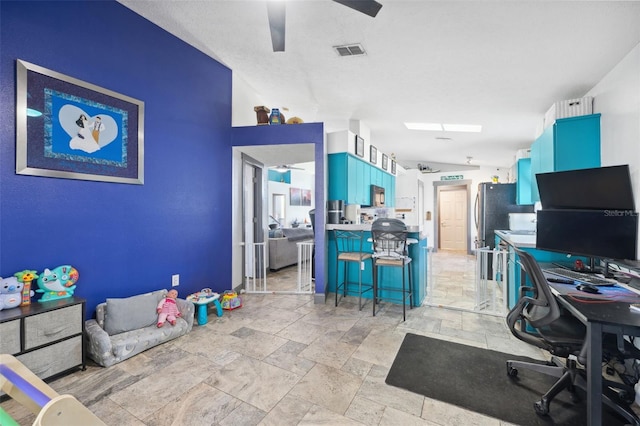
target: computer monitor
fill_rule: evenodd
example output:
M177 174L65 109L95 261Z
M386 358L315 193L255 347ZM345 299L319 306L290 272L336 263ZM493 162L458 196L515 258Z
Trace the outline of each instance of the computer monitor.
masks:
M627 210L634 211L635 207L629 169L628 165L592 168L536 174L536 179L539 191L541 204L543 209Z
M551 251L602 259L637 260L638 226L638 216L636 212L627 210L573 210L569 209L555 210L544 209L537 212L536 248Z

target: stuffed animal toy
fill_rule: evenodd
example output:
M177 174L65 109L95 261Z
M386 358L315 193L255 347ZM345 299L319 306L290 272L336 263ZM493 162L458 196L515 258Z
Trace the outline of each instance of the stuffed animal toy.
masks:
M176 325L176 319L182 316L179 311L176 303L176 299L178 295L177 291L174 289L168 291L166 298L161 299L157 307L158 318L157 327L159 328L163 326L166 319L171 325Z
M23 283L18 281L17 277L13 276L6 278L0 278L0 310L18 307L22 301L22 295Z

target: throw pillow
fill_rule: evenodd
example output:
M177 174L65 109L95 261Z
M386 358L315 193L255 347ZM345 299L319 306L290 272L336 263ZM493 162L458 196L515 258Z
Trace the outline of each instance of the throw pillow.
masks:
M160 298L158 294L149 293L125 298L107 298L107 302L106 316L104 326L105 331L110 335L118 334L124 332L142 328L155 324L157 320L156 308Z

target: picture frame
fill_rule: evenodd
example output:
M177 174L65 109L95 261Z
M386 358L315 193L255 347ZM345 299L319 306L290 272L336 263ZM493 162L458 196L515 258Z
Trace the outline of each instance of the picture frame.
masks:
M373 164L377 164L377 150L375 146L371 145L370 148L370 162Z
M290 188L290 205L293 206L301 206L302 204L302 190L299 188Z
M310 189L301 189L301 205L304 206L311 206L311 198L312 194Z
M355 154L360 157L364 158L364 139L356 134L355 141Z
M388 171L388 157L386 154L382 154L382 169L386 171L387 169Z
M391 172L394 176L396 173L396 161L392 159L391 162Z
M16 59L17 86L16 95L16 174L24 175L142 185L144 181L144 102L116 92L22 60Z

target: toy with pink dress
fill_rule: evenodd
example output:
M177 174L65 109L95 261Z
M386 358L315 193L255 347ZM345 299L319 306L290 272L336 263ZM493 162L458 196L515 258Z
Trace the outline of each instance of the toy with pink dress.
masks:
M176 325L176 319L182 316L178 309L176 301L178 294L177 290L173 289L168 291L165 298L161 299L157 307L158 318L157 325L158 328L162 327L167 320L171 325Z

